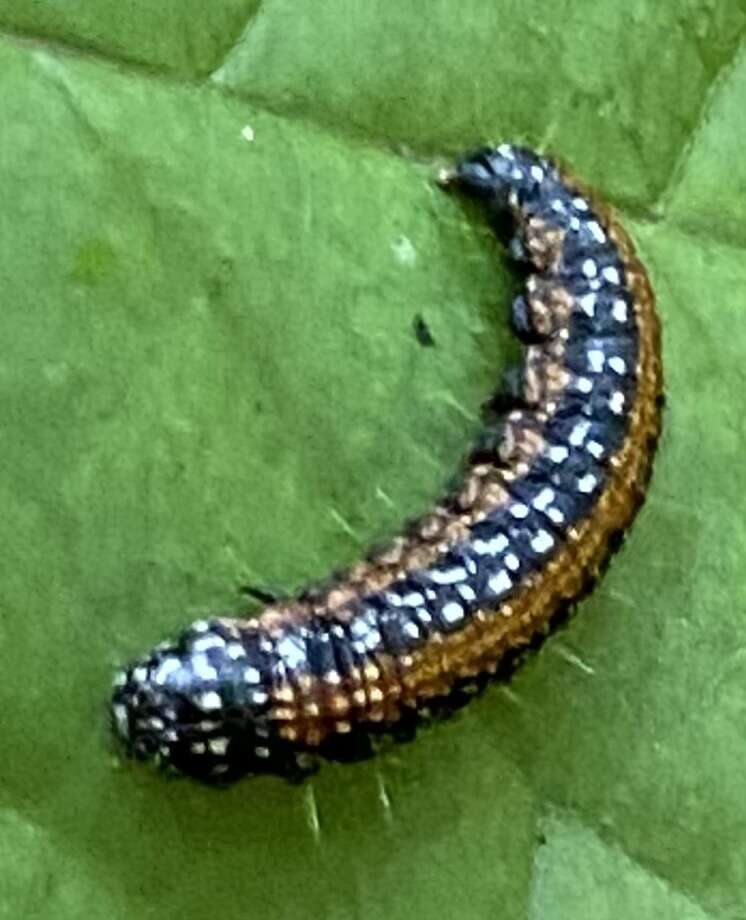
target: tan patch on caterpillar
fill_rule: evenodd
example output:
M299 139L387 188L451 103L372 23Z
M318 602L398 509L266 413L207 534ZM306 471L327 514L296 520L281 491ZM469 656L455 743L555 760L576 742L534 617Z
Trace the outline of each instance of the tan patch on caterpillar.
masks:
M548 337L563 330L568 330L574 303L574 299L561 282L554 279L543 278L536 274L531 274L526 281L526 299L531 311L532 323L537 332Z
M552 226L540 218L532 217L523 223L523 231L525 244L532 261L540 271L554 271L559 265L562 255L565 231L560 228ZM519 213L515 208L515 213Z

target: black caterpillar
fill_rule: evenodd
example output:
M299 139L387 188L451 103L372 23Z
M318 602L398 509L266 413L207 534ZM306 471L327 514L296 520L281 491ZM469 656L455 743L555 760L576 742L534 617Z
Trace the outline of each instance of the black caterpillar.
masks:
M269 605L256 621L222 618L194 623L176 642L164 644L116 676L111 712L116 732L129 754L211 782L226 782L248 773L273 772L288 775L312 753L348 736L393 727L476 676L494 673L504 660L547 629L551 621L586 591L602 570L643 500L660 428L662 396L659 327L649 282L629 239L608 209L552 160L516 146L504 145L468 156L440 180L484 201L491 214L510 214L517 230L509 251L532 264L534 270L512 308L512 323L525 348L519 406L505 417L500 437L474 454L459 493L448 497L391 547L359 565L329 587L288 602Z

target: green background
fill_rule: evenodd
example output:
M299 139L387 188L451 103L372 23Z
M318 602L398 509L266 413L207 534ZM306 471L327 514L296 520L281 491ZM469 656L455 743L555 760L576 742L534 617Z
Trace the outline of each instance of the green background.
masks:
M543 0L529 4L515 0L161 0L0 0L0 744L0 919L221 918L498 918L502 920L746 919L746 744L745 506L746 200L746 4L732 0ZM649 501L602 587L509 685L492 689L451 720L365 764L327 767L302 787L263 777L221 793L118 763L109 746L104 707L113 668L203 613L241 607L241 584L291 590L349 561L434 501L478 426L479 407L517 351L505 328L505 306L513 285L502 252L474 214L432 186L435 165L483 140L521 140L560 154L618 206L652 273L664 322L667 393L666 427ZM419 314L432 332L436 347L422 347L412 329Z

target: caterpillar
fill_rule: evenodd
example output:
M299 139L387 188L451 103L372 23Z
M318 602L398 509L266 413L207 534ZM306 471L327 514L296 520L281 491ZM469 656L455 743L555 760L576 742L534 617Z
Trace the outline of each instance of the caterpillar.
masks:
M440 184L481 200L493 219L509 217L515 231L508 251L530 265L524 289L511 306L512 327L524 346L524 360L514 388L515 402L496 433L472 452L459 487L384 551L373 555L327 585L287 601L270 603L255 620L221 617L195 622L175 641L163 644L116 675L111 703L112 727L129 756L211 783L227 783L247 774L272 773L288 776L349 740L395 729L477 679L494 674L506 660L544 634L597 581L643 501L660 432L663 395L659 323L649 279L630 240L609 209L556 161L516 145L477 150L440 176Z

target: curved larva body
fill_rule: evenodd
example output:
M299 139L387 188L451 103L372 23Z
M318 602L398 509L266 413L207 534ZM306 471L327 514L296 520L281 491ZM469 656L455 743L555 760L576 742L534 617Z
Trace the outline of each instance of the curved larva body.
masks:
M509 652L528 643L594 583L643 500L659 430L662 390L658 323L648 279L626 234L604 208L550 161L526 150L505 145L466 158L448 178L453 184L512 214L517 228L516 246L535 269L513 308L513 324L526 345L521 407L506 416L501 441L468 468L462 491L439 506L387 552L359 565L331 587L291 602L268 607L256 621L220 619L194 624L176 643L160 647L117 678L112 707L116 729L130 752L207 780L227 780L248 772L287 772L300 754L374 726L391 726L474 676L494 672Z

